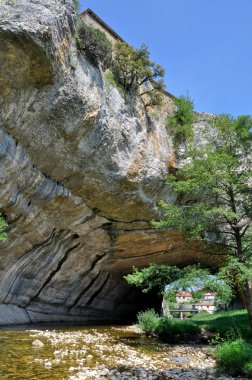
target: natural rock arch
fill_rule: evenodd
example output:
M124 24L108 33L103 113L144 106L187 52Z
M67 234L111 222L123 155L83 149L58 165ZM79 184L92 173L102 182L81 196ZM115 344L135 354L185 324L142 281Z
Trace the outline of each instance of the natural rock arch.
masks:
M5 54L0 54L1 111L0 124L0 201L9 225L8 242L0 244L0 324L66 320L88 322L123 319L127 313L133 315L142 304L147 305L148 300L127 285L122 276L130 271L133 265L140 267L152 262L180 265L199 261L210 264L212 257L201 255L198 243L186 251L182 237L177 232L153 230L148 221L158 216L154 205L161 198L174 201L174 197L164 186L169 164L174 158L171 139L167 133L162 116L159 120L150 120L142 103L138 98L127 104L120 93L106 82L101 72L77 52L74 39L76 19L75 10L71 1L37 1L28 5L25 0L16 0L15 6L0 3L0 18L0 45ZM36 14L40 14L40 23L37 22ZM19 76L21 67L24 75Z

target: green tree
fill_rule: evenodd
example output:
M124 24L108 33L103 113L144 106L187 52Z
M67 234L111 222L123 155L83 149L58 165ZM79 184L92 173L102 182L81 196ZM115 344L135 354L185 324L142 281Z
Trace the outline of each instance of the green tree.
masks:
M147 267L140 269L133 267L133 272L123 277L129 283L127 284L133 285L142 290L143 293L147 293L153 290L157 292L157 294L164 294L165 299L170 302L176 302L176 292L183 290L188 290L204 288L217 293L216 303L218 304L229 303L233 296L233 291L229 281L225 281L222 276L212 275L208 269L202 268L198 265L191 265L181 269L175 266L161 265L152 263Z
M202 268L197 265L192 265L181 269L178 278L173 282L166 288L166 298L173 297L177 292L182 290L189 291L199 295L201 292L198 291L198 289L203 289L216 292L217 294L216 300L216 304L228 304L233 297L233 291L232 287L229 282L224 280L222 276L219 275L219 273L212 274L208 269ZM193 292L193 288L195 291Z
M7 239L7 235L5 231L6 231L7 225L7 224L4 219L1 215L0 213L0 241L6 241Z
M171 132L175 146L180 145L178 144L184 143L192 139L193 136L192 125L195 119L194 114L194 106L192 100L187 96L181 96L175 100L176 110L172 116L168 117L167 124L167 129Z
M199 290L195 290L197 291L193 291L192 294L193 298L198 300L202 299L203 295L203 292Z
M160 265L152 263L148 265L150 266L140 269L133 267L133 272L123 277L129 283L127 284L133 285L141 289L143 293L147 293L152 290L155 290L160 295L164 290L164 286L174 281L178 278L180 271L177 267L174 266Z
M100 63L103 69L110 67L112 63L112 46L103 32L98 29L91 27L87 25L83 22L81 22L78 27L76 36L76 40L77 46L80 51L84 52L90 61L96 65Z
M165 71L162 66L151 61L149 57L150 53L146 45L143 44L139 49L135 49L126 43L122 42L118 42L115 47L115 54L113 62L113 72L117 80L123 87L125 91L137 91L140 87L144 89L140 92L140 96L145 95L150 95L150 103L155 104L160 104L160 97L159 93L165 86L162 78L164 77ZM156 82L153 82L154 78Z
M175 228L180 230L188 240L192 239L206 241L206 253L213 253L221 255L225 264L221 270L220 275L231 284L234 280L242 293L245 301L252 329L252 293L251 289L252 271L252 184L251 150L252 138L251 128L252 122L250 117L241 117L237 119L224 115L214 118L202 137L204 141L200 146L196 146L192 143L188 149L186 162L175 174L168 177L166 184L177 196L177 204L170 204L164 201L159 204L164 213L162 221L154 222L156 228Z

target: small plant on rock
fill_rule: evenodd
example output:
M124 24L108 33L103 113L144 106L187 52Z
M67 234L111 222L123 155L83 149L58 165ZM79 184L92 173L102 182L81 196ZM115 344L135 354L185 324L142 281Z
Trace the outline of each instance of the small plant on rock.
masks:
M4 219L1 215L1 212L0 214L0 241L5 241L7 240L7 236L5 230L6 232L7 224Z
M80 6L79 0L73 0L73 4L74 3L76 9L79 10Z
M194 106L192 100L187 96L180 96L175 102L177 108L174 114L168 118L167 126L173 137L173 141L176 146L187 141L192 139L193 134L192 125L194 121L194 116L193 112L194 110Z
M77 46L80 51L84 52L87 57L91 62L97 66L101 64L102 68L105 69L111 66L112 60L112 46L103 32L98 29L91 27L87 25L83 22L81 22L78 28L76 36L76 40Z

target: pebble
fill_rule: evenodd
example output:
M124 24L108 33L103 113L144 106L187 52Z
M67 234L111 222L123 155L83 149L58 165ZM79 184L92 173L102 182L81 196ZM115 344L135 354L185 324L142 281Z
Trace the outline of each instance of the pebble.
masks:
M39 347L43 347L44 345L45 344L41 341L37 339L33 341L32 344L34 346Z
M209 347L201 345L169 345L153 340L153 351L134 344L134 338L137 338L141 332L133 326L127 327L116 327L107 329L101 332L97 329L89 329L77 331L63 331L65 332L51 330L41 331L33 331L33 337L36 333L36 340L44 345L39 339L47 340L48 344L55 348L53 357L44 361L44 368L49 369L57 364L59 369L62 363L69 363L67 380L210 380L215 379L215 362L209 355ZM217 379L221 380L231 380L231 377L222 376ZM132 344L125 339L130 336L133 337ZM37 365L41 365L40 359L33 360Z
M46 369L51 369L52 365L53 364L49 361L45 361L44 366Z

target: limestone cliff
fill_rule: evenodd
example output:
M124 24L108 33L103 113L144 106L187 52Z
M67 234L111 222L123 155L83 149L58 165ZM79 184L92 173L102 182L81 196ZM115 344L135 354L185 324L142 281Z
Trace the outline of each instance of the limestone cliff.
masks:
M76 13L72 0L2 0L0 8L0 203L9 224L8 242L0 245L0 324L11 323L25 323L37 321L67 320L94 321L120 319L139 307L139 300L122 279L122 275L131 269L133 265L141 266L153 261L174 264L191 262L198 257L194 250L183 253L183 242L177 232L152 230L148 222L155 216L155 204L158 199L171 197L162 184L168 173L168 162L173 159L172 143L161 120L150 120L140 99L125 100L118 91L107 83L102 73L77 52L74 37L76 25Z

